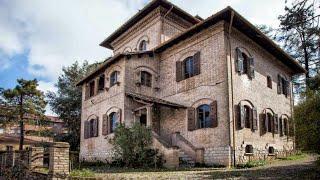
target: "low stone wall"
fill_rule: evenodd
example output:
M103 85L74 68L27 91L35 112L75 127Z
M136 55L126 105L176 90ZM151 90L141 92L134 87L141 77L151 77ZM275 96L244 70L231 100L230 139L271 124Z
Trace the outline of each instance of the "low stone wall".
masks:
M230 147L229 146L227 147L219 147L205 148L204 155L204 163L207 165L222 165L227 167L231 165L231 156L232 152Z

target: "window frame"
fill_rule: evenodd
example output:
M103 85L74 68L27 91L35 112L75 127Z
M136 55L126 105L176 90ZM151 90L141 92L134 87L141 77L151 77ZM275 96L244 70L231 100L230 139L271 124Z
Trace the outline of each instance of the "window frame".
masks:
M152 87L152 74L147 71L141 71L140 74L141 72L140 77L140 85L142 85L148 87Z
M146 51L147 49L147 41L145 40L141 40L138 47L139 49L139 51Z
M95 96L95 91L94 93L95 89L95 81L91 81L90 83L89 81L89 98Z
M275 148L273 146L269 146L268 149L268 155L272 155L270 156L275 155Z
M183 79L187 79L192 77L195 76L194 58L194 56L190 56L186 58L183 61ZM192 72L187 72L187 71L191 71Z
M110 135L112 132L113 134L117 126L118 116L116 112L113 112L109 114L109 129Z
M98 92L100 92L104 90L105 86L105 75L103 74L99 76L98 81Z
M211 128L213 123L213 119L210 116L210 115L212 112L211 113L211 109L210 105L206 104L201 104L203 105L199 105L196 109L197 114L196 118L197 124L197 129ZM201 114L202 118L200 120L200 116Z
M118 78L119 74L119 71L113 71L110 75L110 87L114 87L113 86L118 84L119 82L118 80L119 76Z
M245 155L253 155L254 154L253 145L249 144L248 143L245 147Z

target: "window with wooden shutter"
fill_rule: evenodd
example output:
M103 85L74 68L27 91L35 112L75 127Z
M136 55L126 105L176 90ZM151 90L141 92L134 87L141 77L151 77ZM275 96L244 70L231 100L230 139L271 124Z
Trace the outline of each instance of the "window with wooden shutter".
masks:
M243 74L244 70L244 63L243 65L244 61L244 58L242 54L242 51L238 48L236 48L236 57L237 55L236 60L236 69L239 74Z
M136 73L135 82L137 86L140 86L141 84L141 78L142 80L141 75L141 73L143 72L139 71L137 72Z
M267 115L268 114L264 113L262 114L261 115L261 129L260 127L261 135L262 135L266 134L268 125L267 119Z
M254 62L254 58L252 57L248 57L249 66L247 67L249 68L248 71L248 75L250 79L253 79L255 76L255 71Z
M279 128L280 134L279 132L281 138L282 135L283 137L283 127L284 129L283 124L283 119L281 116L279 119Z
M200 73L201 65L201 61L200 52L196 52L198 53L195 53L193 60L194 66L193 64L194 68L194 72L193 75L196 76L194 75L199 75Z
M278 79L277 86L277 90L278 94L282 94L282 78L280 74L278 74Z
M191 131L195 130L196 127L194 126L196 126L195 121L195 108L191 107L190 106L187 110L188 127L188 130Z
M278 134L279 133L279 129L278 131L279 127L278 123L279 125L278 120L278 114L275 114L274 117L273 130L274 134Z
M239 129L243 129L245 126L245 108L244 107L240 102L239 107L239 114L240 112L239 117Z
M117 113L117 119L119 124L123 123L122 122L122 118L121 120L122 114L122 112L120 108Z
M98 137L99 133L99 119L97 116L97 118L93 120L93 129L92 127L93 131L93 137Z
M102 124L102 135L108 135L109 133L108 134L109 125L108 127L109 123L108 118L109 120L108 115L109 114L105 114L103 115Z
M178 82L182 80L183 80L182 66L182 62L181 61L177 61L176 64L176 81Z
M85 139L89 138L89 132L88 134L89 130L89 122L88 121L84 121L84 139Z
M258 119L257 110L254 106L252 109L252 129L254 130L258 130Z
M210 105L211 110L210 111L210 118L212 121L212 127L217 127L218 125L218 118L217 105L217 101L213 101Z

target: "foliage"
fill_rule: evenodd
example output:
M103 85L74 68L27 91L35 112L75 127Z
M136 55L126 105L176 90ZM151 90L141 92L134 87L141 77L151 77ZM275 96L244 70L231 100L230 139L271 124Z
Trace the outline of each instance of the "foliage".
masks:
M279 159L284 160L297 160L305 158L307 155L303 153L300 153L293 155L281 158L277 158Z
M297 147L303 150L315 151L320 153L320 97L319 74L314 78L312 78L312 88L302 95L307 97L294 108L295 120L294 118L295 123L296 135L297 133L296 140Z
M77 169L70 172L70 174L71 177L94 177L95 175L95 174L92 170L88 169Z
M158 150L150 149L152 142L152 135L150 129L143 126L136 122L130 129L121 124L116 129L114 134L114 138L110 140L110 143L114 145L114 149L116 157L115 162L114 160L114 165L137 168L140 167L162 167L162 157L158 154Z
M263 160L256 160L252 161L249 161L244 164L240 164L236 166L239 168L251 168L256 167L263 166L267 164L267 161Z
M54 133L52 131L44 130L38 131L32 130L28 130L27 132L26 130L26 135L33 136L48 137L54 137Z
M1 91L1 96L4 102L7 109L4 113L8 117L13 121L18 121L20 124L20 138L20 145L19 149L22 150L23 146L24 136L24 122L27 115L29 116L33 115L34 116L40 117L40 119L43 119L45 110L46 103L44 99L44 93L37 89L38 83L36 79L32 80L17 79L18 84L15 88L11 89L5 89Z
M70 144L71 150L79 150L80 140L81 105L82 95L81 91L82 87L76 85L85 75L89 73L97 67L100 63L94 63L96 64L89 65L87 61L80 65L77 61L68 67L64 67L62 70L63 73L59 76L58 81L55 85L58 89L56 93L54 92L48 92L47 96L49 100L49 103L52 108L53 112L57 114L61 120L63 120L69 132L68 134L62 137L58 137L59 139L67 142Z
M21 162L17 162L13 167L5 167L5 169L3 169L3 176L6 178L4 179L17 180L24 179L26 176L27 171L28 173L28 166L26 162L22 160L19 161Z

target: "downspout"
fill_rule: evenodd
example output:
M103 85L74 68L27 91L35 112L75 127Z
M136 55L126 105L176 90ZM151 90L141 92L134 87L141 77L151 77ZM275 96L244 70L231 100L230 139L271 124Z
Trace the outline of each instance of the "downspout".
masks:
M290 100L290 105L291 115L291 119L293 126L293 149L296 150L296 143L295 139L296 140L295 136L296 134L296 130L294 118L294 109L293 111L294 104L294 100L293 89L293 85L291 85L291 91L290 95L291 93Z
M230 77L231 95L231 106L232 116L230 120L230 124L232 123L232 144L230 141L230 146L232 146L233 156L233 166L236 166L236 153L235 146L236 148L235 137L235 123L234 106L234 98L233 81L233 73L232 64L231 51L232 53L231 44L231 35L232 27L234 16L234 11L231 11L231 16L229 24L228 32L227 37L228 42L229 58L229 62L231 67L230 68ZM230 125L228 126L230 127ZM227 55L228 57L228 54Z

